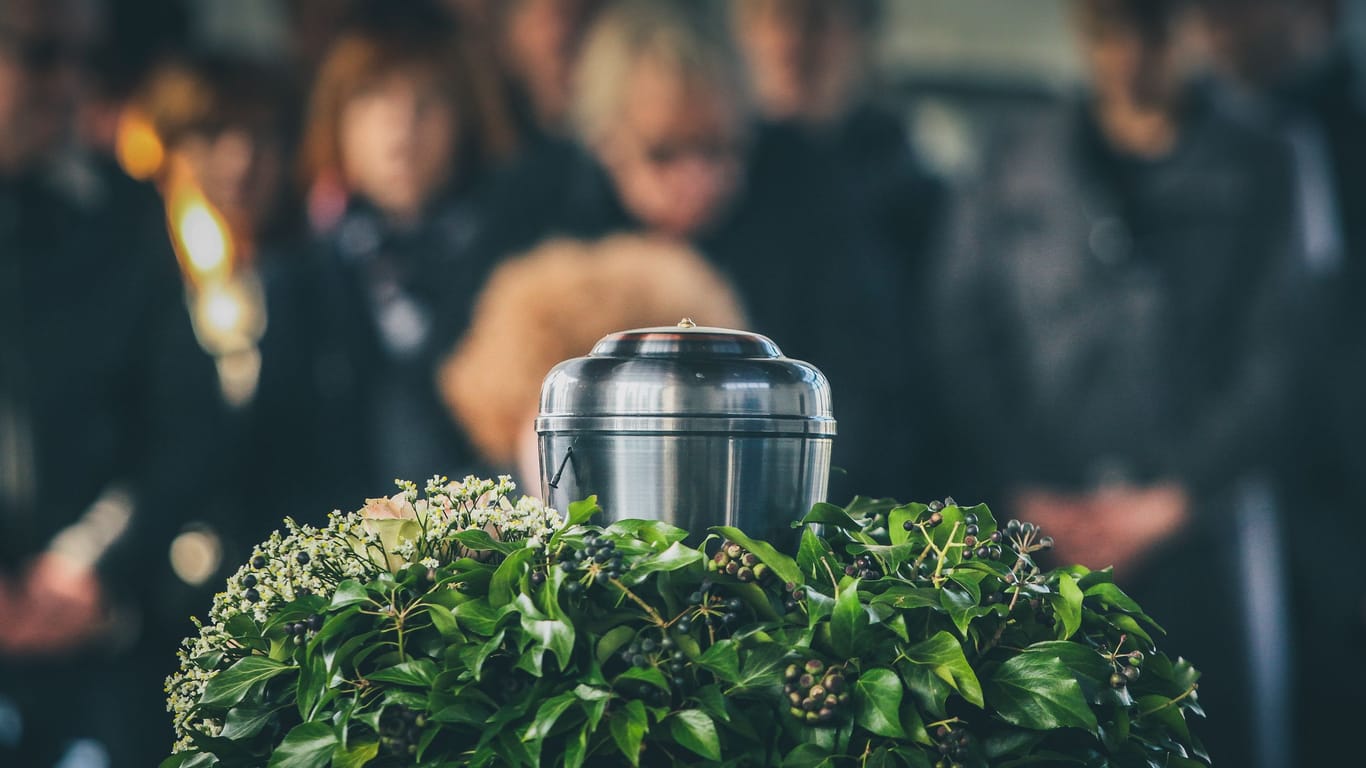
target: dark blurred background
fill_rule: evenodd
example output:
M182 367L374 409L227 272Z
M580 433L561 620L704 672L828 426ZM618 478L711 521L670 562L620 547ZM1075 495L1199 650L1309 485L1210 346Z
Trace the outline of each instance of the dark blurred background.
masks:
M172 742L159 682L176 667L175 649L226 574L287 514L307 523L385 492L393 478L507 472L535 492L535 398L544 372L610 330L694 319L759 331L830 376L840 425L831 495L987 501L1000 517L1025 516L1057 537L1057 560L1115 567L1118 580L1167 626L1164 647L1202 667L1203 736L1218 766L1290 766L1360 761L1351 739L1366 678L1366 576L1355 548L1366 532L1366 317L1366 4L1331 0L619 0L0 0L0 764L38 768L155 765Z

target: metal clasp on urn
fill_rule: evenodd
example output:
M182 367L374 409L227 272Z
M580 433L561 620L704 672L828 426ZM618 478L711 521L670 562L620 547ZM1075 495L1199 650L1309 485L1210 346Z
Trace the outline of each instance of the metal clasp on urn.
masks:
M736 330L700 327L686 318L675 327L645 328L610 334L599 341L588 356L559 363L544 380L536 425L539 441L543 498L562 511L572 502L596 494L608 520L638 518L661 520L698 534L715 525L731 525L778 541L792 535L791 524L826 496L835 426L829 382L814 365L784 357L778 347L765 336Z

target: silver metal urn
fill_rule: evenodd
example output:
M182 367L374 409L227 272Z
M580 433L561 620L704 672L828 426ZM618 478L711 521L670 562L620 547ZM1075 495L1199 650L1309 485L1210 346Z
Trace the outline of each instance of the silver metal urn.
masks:
M779 539L791 534L791 524L826 495L835 430L829 383L813 365L783 357L778 347L764 335L698 326L686 319L676 327L647 328L614 333L600 340L588 356L559 363L545 378L537 417L543 497L561 511L571 502L596 494L608 520L639 518L661 520L698 533L713 525L737 525L753 535Z

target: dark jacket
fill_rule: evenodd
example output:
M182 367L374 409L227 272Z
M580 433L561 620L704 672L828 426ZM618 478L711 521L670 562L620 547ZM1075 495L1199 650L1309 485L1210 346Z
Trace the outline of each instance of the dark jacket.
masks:
M850 198L835 166L795 131L770 126L760 132L749 155L744 192L716 228L691 243L732 282L744 302L751 329L772 337L786 355L816 364L830 378L839 428L834 462L849 472L837 476L832 498L852 492L892 494L906 472L895 445L905 438L886 420L886 409L901 381L893 367L900 364L901 345L892 338L898 329L891 319L895 285L886 260L877 254L878 243L853 215ZM641 227L623 207L607 174L589 154L573 143L545 143L504 179L495 195L479 251L490 265L557 235L589 239Z
M192 334L176 259L169 245L162 206L153 191L102 165L85 168L67 183L56 184L34 178L0 182L0 313L1 394L18 416L31 448L22 490L0 495L0 567L10 571L48 546L55 534L77 521L101 495L116 487L129 492L135 510L128 529L101 562L103 569L123 575L165 565L165 547L184 518L184 506L202 498L205 480L218 457L221 417L216 379L210 359L199 348Z
M0 181L0 465L0 525L0 570L10 579L33 557L75 531L88 543L118 532L122 509L132 514L96 564L112 626L95 641L59 658L0 658L0 695L19 710L23 726L19 744L0 744L0 764L53 766L74 737L98 739L117 765L151 765L162 756L170 739L159 681L174 669L176 643L191 630L188 613L203 610L207 594L187 604L187 587L173 575L167 554L171 540L186 522L213 517L221 499L224 435L214 365L197 345L186 310L184 288L168 241L162 205L151 189L128 180L109 164L72 165L60 184L32 178Z
M473 205L462 199L446 198L435 203L415 228L399 230L389 225L374 207L356 199L335 229L294 253L281 253L264 269L269 325L261 343L262 367L257 395L248 418L244 481L266 505L258 512L262 526L275 525L284 514L316 520L333 508L356 508L364 498L395 492L395 478L421 482L437 473L458 477L471 470L474 456L436 391L436 366L461 336L478 282L468 245L479 220Z
M994 493L1029 485L1078 490L1106 481L1179 480L1197 491L1223 487L1243 472L1264 466L1278 428L1287 382L1288 296L1293 296L1289 254L1291 198L1287 159L1282 146L1218 113L1198 92L1188 102L1177 146L1165 159L1148 161L1120 156L1107 146L1084 105L1048 112L1003 140L983 179L962 198L937 280L936 334L943 378L973 482Z

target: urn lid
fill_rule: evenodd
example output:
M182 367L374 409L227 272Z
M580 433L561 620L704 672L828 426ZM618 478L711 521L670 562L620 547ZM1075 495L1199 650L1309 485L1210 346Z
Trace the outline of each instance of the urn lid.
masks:
M683 430L769 432L832 436L835 432L829 383L813 365L784 357L776 344L765 336L744 331L698 326L686 319L676 326L637 329L614 333L600 339L588 356L562 362L550 371L543 384L537 428L541 432L569 429L666 431Z

